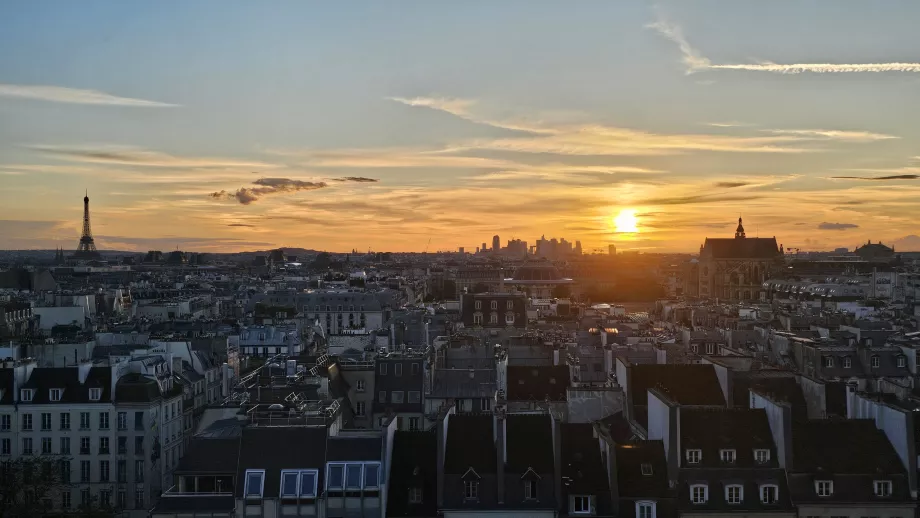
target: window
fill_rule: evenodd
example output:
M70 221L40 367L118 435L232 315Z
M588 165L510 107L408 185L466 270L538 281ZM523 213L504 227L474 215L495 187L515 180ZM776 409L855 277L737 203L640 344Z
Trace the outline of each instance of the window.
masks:
M244 498L261 498L263 494L265 473L265 470L246 470L244 481Z
M144 437L140 436L136 436L135 439L135 454L142 454L144 451Z
M81 473L80 482L89 482L90 480L91 468L90 461L81 461L80 464L81 469Z
M820 497L830 497L833 493L833 481L821 480L815 482L815 486L816 494Z
M299 495L299 471L282 471L281 481L280 496L283 498L297 498Z
M50 389L49 392L49 397L50 401L54 402L58 402L60 401L62 397L63 391L62 389Z
M143 483L145 476L145 466L143 460L136 460L135 463L135 483Z
M60 430L70 430L70 414L66 412L62 412L60 415Z
M22 430L28 431L33 429L32 422L32 415L27 413L22 415Z
M423 500L422 495L423 497L422 489L419 487L413 487L409 489L409 504L421 504Z
M537 485L535 481L531 480L527 480L523 482L524 498L526 500L537 500Z
M9 431L11 428L11 416L8 414L0 415L0 431Z
M498 308L498 302L496 301L491 301L490 308L493 310L497 310Z
M90 429L90 412L80 412L80 430L86 430Z
M12 451L11 444L11 439L7 438L2 438L4 439L0 439L0 455L12 455L11 449Z
M653 469L652 464L648 463L642 463L641 466L641 474L644 476L652 476L653 474Z
M356 401L355 415L358 417L364 417L366 414L366 403L363 401L358 401L357 403Z
M846 368L851 368L852 364L852 360L850 356L845 356L843 359L843 367Z
M706 354L710 354L710 355L714 354L714 344L712 343L707 343L706 346Z
M834 367L834 358L830 356L826 356L824 359L824 366L830 368Z
M475 302L474 306L476 310L481 310L481 301L475 301Z
M317 493L318 471L316 470L306 470L300 472L299 485L299 496L302 498L316 498Z
M760 488L760 494L761 502L765 504L773 504L777 502L778 494L778 486L774 485L761 485Z
M474 314L473 319L473 324L476 325L481 325L483 322L483 318L482 314L476 313L478 314Z
M506 313L505 317L505 321L506 325L513 325L515 320L514 314L512 313Z
M60 455L70 455L70 437L60 437Z
M380 370L379 368L380 375L387 375L387 364L385 363L381 363L380 366Z
M33 444L31 438L22 438L22 455L31 455L33 452Z
M353 490L361 489L361 484L362 464L347 464L346 467L345 477L346 481L346 489Z
M494 312L490 314L490 323L493 324L497 324L498 322L498 313L496 312Z
M387 392L385 391L379 391L378 398L379 402L382 403L386 403L387 399Z
M570 512L577 514L587 514L591 513L591 496L572 496L571 499L571 507Z
M71 508L72 504L71 495L70 491L65 490L61 494L62 509L67 509Z
M33 389L22 389L20 393L21 395L21 400L24 402L31 402L33 398L34 393Z
M733 505L741 504L743 499L743 486L739 485L729 485L725 487L726 501L729 504L735 504Z
M754 456L756 463L767 463L770 459L770 450L766 449L754 449Z
M64 484L69 484L71 480L71 465L70 460L60 460L60 470L61 482Z
M489 398L484 398L480 400L480 410L484 412L492 411L491 410L491 401L493 401Z
M138 411L134 413L135 431L144 431L144 416L142 411Z
M80 455L90 455L90 437L80 437Z
M122 489L118 491L117 498L117 509L125 509L127 504L125 503L127 502L126 491Z
M656 518L656 503L648 501L640 501L636 503L636 518Z
M108 482L110 474L110 468L109 461L105 460L99 461L99 482Z
M86 488L81 490L81 505L87 507L91 505L91 496L90 489Z
M871 358L871 367L874 368L879 368L880 364L880 357L874 354Z
M902 368L906 367L906 358L903 356L898 356L897 359L897 366L898 368Z
M120 483L127 483L127 465L126 460L117 460L117 481Z
M111 490L100 490L99 494L99 498L100 506L104 508L110 507L111 503Z
M99 454L109 454L109 437L99 437Z
M697 449L687 449L686 452L686 457L688 464L696 464L700 463L701 459L701 450Z
M328 468L327 481L327 489L336 489L341 490L344 486L344 464L330 464Z
M401 376L402 374L402 364L397 362L394 366L394 375L397 376Z
M127 430L127 412L118 412L117 417L117 424L118 430Z
M137 509L144 509L145 505L144 498L144 493L143 489L139 487L140 488L136 488L134 496L134 507Z
M419 373L420 369L419 363L412 363L411 366L411 373L412 375L416 375Z
M356 391L359 392L364 392L366 387L366 382L363 380L357 380L356 385Z
M364 466L364 489L376 489L379 487L380 465L375 463L366 463Z
M45 437L41 439L41 449L42 454L52 454L52 441L51 437Z
M464 500L478 500L478 486L479 482L475 480L468 480L464 482Z
M391 402L395 404L401 404L403 403L404 393L403 391L393 391L391 394Z
M99 415L99 430L109 430L109 419L110 417L108 412L101 412Z
M420 428L420 418L416 417L413 417L409 418L409 430L412 431L418 431Z
M416 404L420 402L420 391L409 391L408 394L408 402L411 403L416 403Z
M127 437L123 436L119 436L117 439L117 453L121 455L127 454Z
M881 497L890 497L892 493L892 485L891 481L884 481L878 480L874 482L874 495Z
M692 485L690 488L690 494L691 502L695 504L705 504L708 500L708 486L704 485Z
M722 462L727 463L734 463L736 456L736 451L733 449L724 449L720 451L720 457Z
M41 413L41 431L50 431L52 426L52 417L51 413Z
M101 399L102 393L102 389L100 388L90 388L89 391L89 397L90 401L100 401Z

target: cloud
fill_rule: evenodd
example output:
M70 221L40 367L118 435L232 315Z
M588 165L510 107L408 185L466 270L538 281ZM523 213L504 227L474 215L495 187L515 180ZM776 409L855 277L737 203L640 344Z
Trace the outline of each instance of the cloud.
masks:
M138 166L188 168L199 167L227 167L270 168L278 166L262 162L220 158L198 157L179 157L164 153L131 147L109 146L95 149L87 148L46 145L35 145L26 147L40 152L74 161L107 164L117 164Z
M899 139L900 137L891 135L862 131L827 130L817 129L804 129L800 130L782 129L776 129L772 130L762 130L769 133L783 135L793 135L806 137L823 138L835 140L859 142L867 142L892 139Z
M818 229L823 230L845 230L850 229L859 228L859 225L850 223L841 223L821 222L817 227Z
M874 181L884 181L907 180L911 180L920 179L920 175L916 174L904 174L900 175L892 175L871 177L859 176L837 176L829 177L830 179L839 180L851 180Z
M251 183L256 187L242 187L232 193L225 190L211 192L208 196L212 198L221 200L234 199L244 205L248 205L267 195L322 189L328 187L328 183L321 181L316 182L291 179L287 178L270 178L259 178ZM377 181L376 179L361 177L336 178L335 181L342 182L372 183Z
M639 205L690 205L741 201L749 201L762 198L762 196L754 195L735 196L731 195L693 195L689 196L680 196L649 198L635 202Z
M230 223L232 224L227 224L228 227L238 227L255 228L255 225L242 223Z
M716 187L725 188L734 188L747 186L752 185L750 182L732 181L725 181L721 182L714 183Z
M449 113L456 116L464 118L470 117L468 109L475 104L475 100L457 98L439 97L416 97L412 98L398 97L388 97L385 99L413 107L421 107L428 108Z
M737 127L745 127L754 126L754 124L739 122L729 121L731 122L712 122L706 123L706 125L714 127L726 128Z
M54 86L0 84L0 96L74 104L101 105L135 107L174 107L178 105L140 99L121 97L94 90L78 89Z
M769 62L753 64L714 64L696 49L690 45L679 26L668 21L660 10L656 10L657 21L646 25L677 45L680 50L686 73L690 74L701 70L734 70L788 74L815 73L874 73L895 72L920 73L920 63L901 63L835 64L820 63L780 64Z

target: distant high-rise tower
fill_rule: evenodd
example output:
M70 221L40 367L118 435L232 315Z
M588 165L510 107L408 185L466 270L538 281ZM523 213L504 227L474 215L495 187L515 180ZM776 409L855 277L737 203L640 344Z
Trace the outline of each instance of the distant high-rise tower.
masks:
M495 235L493 236L492 245L492 251L496 253L500 251L501 249L500 239L499 235Z
M608 247L608 251L609 255L616 255L616 246L613 244L609 244Z
M91 230L88 193L84 198L84 204L83 227L82 233L74 258L88 260L101 258L101 254L97 250Z

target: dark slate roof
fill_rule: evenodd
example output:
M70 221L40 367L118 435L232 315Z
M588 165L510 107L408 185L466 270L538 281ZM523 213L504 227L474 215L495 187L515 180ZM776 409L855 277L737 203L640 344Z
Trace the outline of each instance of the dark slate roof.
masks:
M160 396L160 391L156 381L152 379L147 378L140 374L135 373L131 373L121 377L116 385L116 401L121 403L124 402L149 402L157 400Z
M681 469L679 474L678 491L679 508L684 511L733 511L737 512L752 511L790 511L794 509L786 482L785 472L778 468L758 468L746 469L721 468L717 469ZM758 487L763 484L770 484L778 486L777 502L770 505L761 503ZM708 502L704 504L693 504L690 499L690 487L694 484L708 484ZM738 484L744 486L742 504L727 504L724 486Z
M592 425L588 423L562 423L560 427L561 439L561 474L563 478L561 501L567 502L569 494L596 495L598 514L602 515L610 512L611 499L607 473L603 463L598 441L594 438Z
M177 473L215 473L232 474L236 472L239 458L240 437L228 438L195 438L189 444L176 470Z
M797 420L802 420L807 419L807 404L802 389L794 377L789 376L787 377L767 377L753 378L751 381L751 388L757 391L770 396L774 400L789 403L792 411L793 418ZM749 394L745 394L745 398L741 401L737 398L734 400L736 405L746 406L747 402L749 398Z
M768 259L780 256L780 252L775 238L758 238L706 238L700 257L708 257L720 259Z
M27 382L21 387L36 389L32 402L27 404L45 404L50 403L50 389L59 388L64 389L61 401L65 403L90 403L89 388L102 388L101 403L111 402L111 371L109 367L94 367L90 368L84 383L80 384L78 368L74 367L52 368L35 367L32 371Z
M379 437L349 437L345 434L340 436L330 437L328 441L328 448L326 457L328 462L341 461L376 461L381 459L382 451L382 439Z
M433 431L397 431L394 436L390 471L388 485L387 516L435 516L437 512L437 434ZM414 487L422 487L422 504L410 504L408 490Z
M160 497L152 513L155 515L159 513L177 513L210 512L226 513L231 512L235 509L235 498L231 495L183 496L166 494Z
M319 469L318 487L324 487L325 455L325 441L328 430L324 427L250 427L242 430L237 478L236 496L242 497L244 486L244 476L247 469L265 469L264 498L276 498L279 492L281 471L285 469Z
M619 411L598 421L601 427L610 437L613 442L620 444L630 442L636 435L622 411Z
M506 450L507 456L506 473L525 473L530 467L538 474L554 473L552 419L547 415L512 415L506 417Z
M701 449L702 461L694 467L717 468L738 468L759 466L778 467L777 454L767 416L763 409L695 409L681 408L679 418L681 457L687 449ZM761 465L755 463L753 449L767 449L771 451L770 460L767 464ZM721 462L720 449L735 449L737 458L733 464L727 465Z
M558 366L507 366L507 380L508 392L507 397L509 401L525 401L536 400L565 401L567 397L567 388L569 384L569 368L565 365Z
M14 399L13 397L14 379L14 369L10 368L2 368L0 371L0 393L0 404L12 404Z
M882 473L901 474L905 471L896 452L883 431L878 430L873 420L827 419L829 420L814 420L797 424L793 429L793 471L815 472L820 471L832 474L873 474Z
M725 405L725 399L713 366L708 364L639 364L630 366L628 380L632 400L635 405L647 405L648 400L647 391L651 388L662 388L666 390L671 398L682 405Z
M638 441L631 444L617 445L615 451L617 471L617 481L620 497L631 498L664 498L668 496L668 468L662 441ZM642 471L642 464L648 464L652 470L652 475L644 475Z
M444 469L445 474L452 474L463 475L471 466L478 474L491 473L497 473L497 454L493 437L493 417L489 415L454 415L448 416L448 423Z

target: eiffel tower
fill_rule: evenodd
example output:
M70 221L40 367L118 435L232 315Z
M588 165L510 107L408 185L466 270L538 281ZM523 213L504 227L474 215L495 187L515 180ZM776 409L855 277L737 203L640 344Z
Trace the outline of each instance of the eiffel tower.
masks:
M97 251L91 231L88 192L84 198L84 205L83 228L81 237L76 251L73 257L80 260L96 260L101 259L101 254Z

